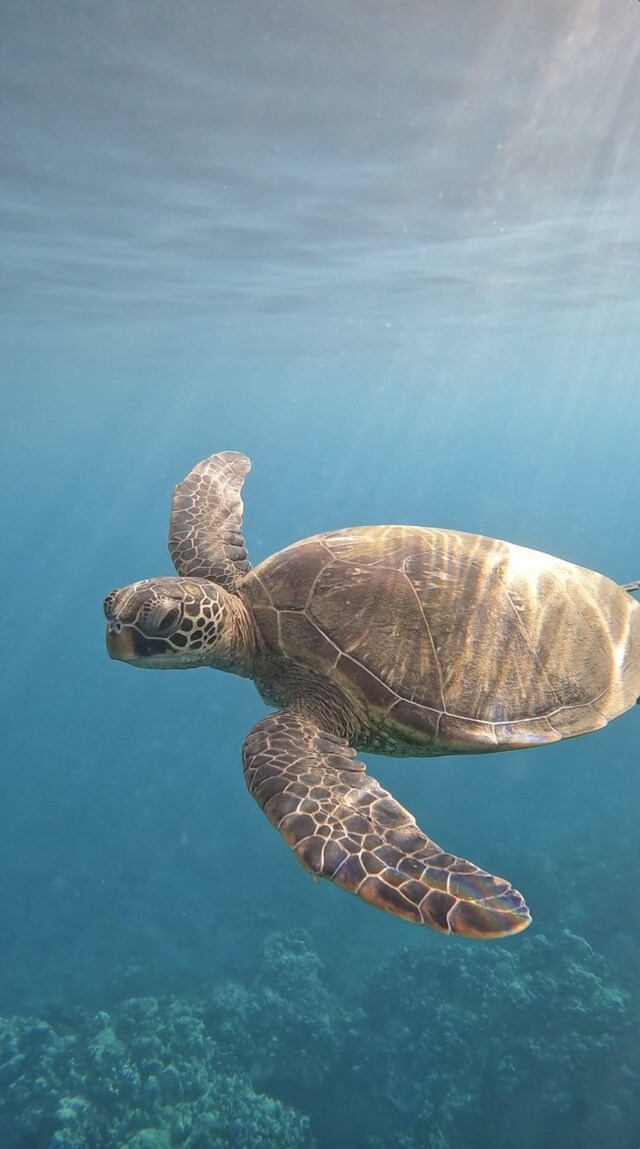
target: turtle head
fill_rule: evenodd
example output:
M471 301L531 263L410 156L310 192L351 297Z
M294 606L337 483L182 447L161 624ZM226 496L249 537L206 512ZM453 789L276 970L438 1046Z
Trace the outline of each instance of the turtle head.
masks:
M247 610L241 600L213 582L179 577L142 580L113 592L105 599L104 610L107 621L107 649L110 657L140 667L155 669L193 668L206 665L246 675L251 652L248 647Z

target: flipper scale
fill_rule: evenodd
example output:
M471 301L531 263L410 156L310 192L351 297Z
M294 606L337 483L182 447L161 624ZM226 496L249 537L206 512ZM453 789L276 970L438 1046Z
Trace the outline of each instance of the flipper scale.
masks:
M185 577L210 579L228 589L234 589L241 576L251 570L242 530L243 507L240 490L251 465L249 459L240 453L228 451L218 453L199 463L175 489L172 504L169 538L169 550L178 574Z
M507 881L483 871L470 862L442 850L419 829L412 815L371 777L346 741L321 730L312 717L292 708L271 715L259 722L246 738L243 750L245 777L250 792L308 871L331 881L381 909L448 934L491 939L521 931L530 923L530 914L522 897Z

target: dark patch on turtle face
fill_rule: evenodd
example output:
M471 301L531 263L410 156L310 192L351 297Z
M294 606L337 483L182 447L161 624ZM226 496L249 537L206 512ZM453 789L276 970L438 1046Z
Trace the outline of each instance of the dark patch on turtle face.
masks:
M132 626L121 630L118 634L108 633L107 641L108 651L111 657L118 660L134 662L138 660L146 660L161 657L171 652L172 648L168 642L162 639L148 638Z

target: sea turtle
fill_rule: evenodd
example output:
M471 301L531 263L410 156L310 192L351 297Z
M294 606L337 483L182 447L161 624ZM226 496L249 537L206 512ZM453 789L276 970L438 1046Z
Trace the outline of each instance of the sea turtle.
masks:
M629 595L639 584L622 587L602 575L539 552L486 537L449 530L393 525L334 530L293 544L251 569L243 536L241 488L251 462L239 452L220 452L198 464L174 491L168 547L179 576L144 580L110 593L104 603L110 657L147 668L216 667L252 679L266 704L279 709L257 723L244 741L243 756L247 787L304 867L389 912L446 933L482 938L503 936L523 930L532 919L522 896L507 882L443 850L419 829L412 815L368 774L355 749L395 756L425 756L496 751L534 746L591 731L630 708L640 696L640 607Z

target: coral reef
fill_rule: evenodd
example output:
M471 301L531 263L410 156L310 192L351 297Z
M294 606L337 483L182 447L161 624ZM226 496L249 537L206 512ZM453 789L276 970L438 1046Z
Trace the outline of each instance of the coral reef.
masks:
M635 1144L640 1053L637 1046L637 1009L628 994L615 988L604 960L581 938L566 929L551 941L536 935L513 944L469 945L434 940L399 951L364 978L354 962L351 992L330 989L308 936L300 931L270 934L262 948L254 977L245 984L228 982L195 999L131 997L98 1014L59 1007L40 1019L0 1018L0 1144L3 1149L274 1149L452 1149L461 1146L490 1149L538 1149L545 1141L571 1149L600 1144L619 1149Z
M278 1084L299 1091L319 1089L329 1073L340 1059L347 1036L352 1033L356 1018L355 1012L340 1004L323 980L320 960L303 930L272 934L263 943L257 975L248 987L230 982L216 990L209 999L206 1010L208 1024L232 1059L231 1066L234 1070L248 1069L254 1086Z
M363 1003L372 1035L364 1064L373 1089L387 1097L404 1117L401 1136L371 1142L385 1149L436 1149L470 1143L477 1149L512 1149L516 1135L519 1149L534 1148L547 1141L578 1149L588 1144L626 1147L637 1109L637 1066L630 1065L636 1045L628 995L610 985L606 963L584 940L565 929L552 941L535 935L516 946L468 947L455 945L437 952L406 948L378 971L365 990ZM608 1104L602 1090L605 1082L616 1103Z
M225 1073L221 1067L227 1059L205 1027L202 1008L180 999L162 1001L142 997L126 1001L111 1012L87 1018L77 1013L56 1022L8 1020L0 1021L0 1142L4 1149L91 1149L268 1149L314 1149L308 1119L271 1098L255 1092L246 1073Z

